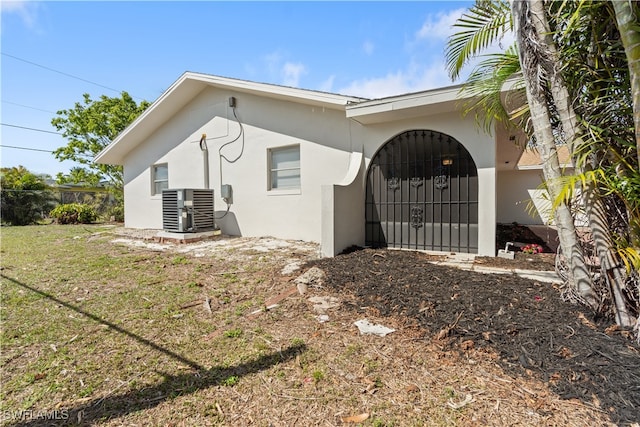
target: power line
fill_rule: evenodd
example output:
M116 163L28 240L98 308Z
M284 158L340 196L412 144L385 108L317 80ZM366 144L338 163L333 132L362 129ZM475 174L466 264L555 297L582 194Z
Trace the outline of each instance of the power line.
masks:
M5 126L22 129L46 133L54 134L58 135L62 135L64 134L58 132L40 129L29 127L16 125L3 123L0 123L0 125Z
M32 190L16 189L12 189L2 188L0 191L4 192L21 193L48 193L52 190Z
M33 148L29 147L22 147L9 145L1 144L0 145L1 148L10 148L23 150L50 153L54 153L54 151L42 149ZM78 153L76 155L83 158L88 159L93 159L94 157L93 155Z
M44 112L55 114L57 114L56 112L35 107L17 103L9 101L3 100L2 99L2 103L4 103L8 104L22 107Z
M45 69L49 71L53 72L75 79L106 89L119 93L123 92L122 91L100 84L74 75L51 68L19 57L2 52L1 54L3 55L28 64ZM138 99L142 100L143 99L132 95L132 97Z
M34 151L50 153L53 153L53 151L48 150L40 149L25 147L21 147L9 145L0 144L0 147L7 148L22 149L20 150Z

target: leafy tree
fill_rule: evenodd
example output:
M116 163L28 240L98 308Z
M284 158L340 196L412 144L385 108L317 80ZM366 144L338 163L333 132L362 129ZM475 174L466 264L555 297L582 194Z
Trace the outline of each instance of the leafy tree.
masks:
M83 102L77 102L72 109L57 111L57 117L52 120L52 124L68 141L67 145L54 150L54 155L59 161L72 160L85 166L72 171L70 175L57 175L59 183L71 182L76 183L82 182L94 185L103 180L109 181L113 187L121 192L123 183L122 166L98 164L92 162L93 157L103 150L111 141L131 123L150 105L147 101L143 101L139 104L126 92L122 92L120 97L110 97L102 95L99 100L92 100L89 94L83 94Z
M95 187L99 186L101 179L100 175L85 168L81 167L75 167L70 169L69 173L65 174L61 173L61 172L56 175L56 182L61 185L71 183L77 184L81 183L91 187Z
M1 197L0 206L2 221L14 225L26 225L33 224L42 219L44 214L50 210L54 204L54 198L53 194L46 186L44 179L35 175L22 166L17 167L7 168L0 169L0 177Z

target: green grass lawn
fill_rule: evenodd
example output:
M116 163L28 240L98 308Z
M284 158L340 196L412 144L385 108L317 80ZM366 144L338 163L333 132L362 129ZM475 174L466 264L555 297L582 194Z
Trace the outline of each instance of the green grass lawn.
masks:
M0 315L0 412L2 425L16 427L70 424L117 426L125 425L150 426L263 426L352 425L375 426L562 425L567 426L606 425L606 413L576 401L561 400L549 390L549 385L532 375L515 376L503 371L495 362L499 354L481 349L457 349L453 339L449 345L432 341L429 332L418 328L402 316L377 319L397 330L384 338L360 335L352 323L365 315L376 319L376 311L365 307L352 295L327 289L309 289L309 293L337 296L344 304L329 313L330 321L320 323L308 297L290 293L293 277L280 274L286 264L313 256L293 247L280 253L220 245L216 251L198 254L182 252L179 244L162 249L114 242L117 228L101 224L71 226L50 225L1 228ZM279 295L290 295L268 311L264 303ZM207 297L212 303L210 312L202 306Z
M256 270L244 284L239 284L235 275L215 275L216 271L238 268L222 260L200 259L115 245L109 226L48 226L2 227L1 345L2 385L0 399L4 413L18 413L22 411L49 412L62 407L70 416L93 420L134 413L180 395L187 395L201 388L236 385L244 375L264 369L270 369L301 351L304 345L287 345L275 351L264 344L270 340L266 333L259 331L243 331L241 326L233 326L232 332L212 341L202 338L218 329L235 325L249 307L259 307L260 301L247 290L256 281L264 281L271 273L270 269ZM231 303L241 299L242 304L228 304L210 314L194 303L204 299L205 294Z

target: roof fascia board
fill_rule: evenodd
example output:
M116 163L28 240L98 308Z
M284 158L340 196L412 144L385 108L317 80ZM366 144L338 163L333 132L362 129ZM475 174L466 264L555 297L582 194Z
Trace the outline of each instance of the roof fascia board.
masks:
M169 98L180 88L184 91L184 82L189 79L189 73L184 73L166 90L139 116L128 126L109 144L100 152L94 157L94 162L99 162L106 156L108 157L120 144L121 141L126 139L130 135L135 132L141 122L142 122L148 117L152 115L161 108L165 100ZM194 86L190 98L192 98L204 89L205 85L199 88Z
M449 87L436 89L423 92L402 95L362 102L356 104L348 105L346 108L347 117L365 123L382 122L392 118L387 113L432 106L440 104L451 104L452 106L461 99L459 96L461 86L451 86Z
M300 103L313 104L329 107L338 107L343 108L348 104L366 101L367 99L323 92L296 88L292 87L234 79L210 75L194 73L187 73L191 78L202 81L211 86L225 88L254 93L259 93L265 96L282 99L286 98Z
M123 156L133 148L124 142L130 137L134 139L136 134L146 137L149 132L138 131L139 126L151 116L164 113L170 115L184 106L199 93L207 87L215 87L255 94L272 98L344 111L346 105L363 101L365 98L352 97L322 92L248 81L191 72L186 72L178 79L135 120L116 137L111 143L95 156L94 162L102 162L120 164ZM176 97L174 101L169 100Z
M384 114L387 113L424 107L447 106L451 109L455 109L455 102L472 98L462 92L463 84L459 84L425 91L371 100L348 105L346 109L347 117L365 123L383 122L389 119L395 119L396 115ZM501 92L509 92L518 89L518 77L517 76L507 80L502 87Z

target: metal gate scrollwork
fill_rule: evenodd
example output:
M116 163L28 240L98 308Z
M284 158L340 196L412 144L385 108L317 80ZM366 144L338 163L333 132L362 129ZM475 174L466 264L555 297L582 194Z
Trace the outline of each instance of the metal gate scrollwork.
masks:
M396 190L400 188L400 183L399 178L395 177L393 177L388 180L388 188L392 190Z
M416 229L423 227L423 211L422 207L414 205L411 209L411 226Z
M477 169L472 157L465 147L451 136L433 130L410 130L397 135L382 145L372 158L367 172L365 206L365 245L373 247L388 247L468 253L478 253L478 180Z
M442 191L448 187L448 177L446 168L443 166L439 166L435 168L434 179L434 184L435 188Z

